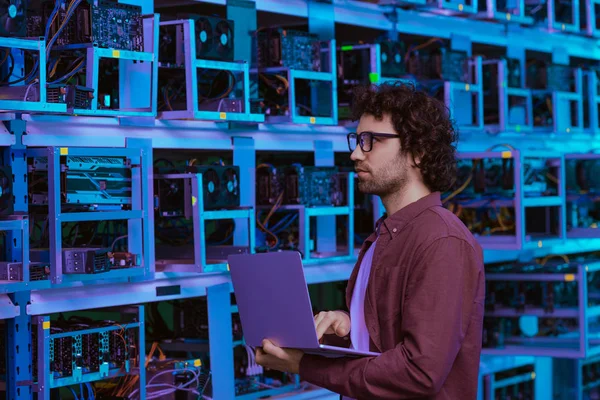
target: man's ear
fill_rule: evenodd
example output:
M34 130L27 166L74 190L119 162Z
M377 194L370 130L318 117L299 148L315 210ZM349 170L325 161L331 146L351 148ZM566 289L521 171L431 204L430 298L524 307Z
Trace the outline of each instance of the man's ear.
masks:
M414 154L412 155L413 163L413 167L419 168L421 162L422 154Z

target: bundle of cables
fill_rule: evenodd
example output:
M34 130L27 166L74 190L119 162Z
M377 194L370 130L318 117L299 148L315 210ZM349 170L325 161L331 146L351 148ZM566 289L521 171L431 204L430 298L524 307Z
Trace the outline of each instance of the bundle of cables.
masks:
M74 400L84 400L86 399L91 400L95 400L95 391L92 385L92 384L86 382L79 385L80 387L80 396L78 396L73 388L74 387L68 386L67 389L72 393ZM84 395L84 386L87 390L88 395L86 398Z
M249 346L245 344L244 345L244 346L248 356L248 362L246 370L246 376L250 377L251 376L261 375L263 372L263 367L257 364L256 362L254 350Z

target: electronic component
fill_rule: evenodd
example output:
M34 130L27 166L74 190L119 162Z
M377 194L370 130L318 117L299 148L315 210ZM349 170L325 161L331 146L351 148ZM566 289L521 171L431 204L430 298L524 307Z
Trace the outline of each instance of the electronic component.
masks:
M511 148L511 152L497 152L459 153L457 169L457 178L449 192L443 196L443 203L463 221L484 248L493 249L521 249L527 242L550 238L565 238L564 210L560 181L563 165L561 156L549 153L520 155L518 151Z
M176 16L180 23L176 24L169 22L160 26L160 37L159 58L162 66L169 65L174 65L181 66L185 65L185 55L191 38L185 38L183 20L192 20L194 24L194 32L189 33L194 35L195 49L195 59L202 60L234 61L234 22L231 20L224 19L213 16L208 16L180 13Z
M23 264L19 262L0 262L0 280L9 281L16 281L18 282L23 281ZM49 263L42 263L30 262L29 267L29 281L35 281L48 280L50 273Z
M576 90L575 83L575 74L572 68L566 65L552 64L547 67L546 72L546 78L547 88L552 90L566 92L573 92Z
M282 173L275 166L264 164L257 167L256 176L256 204L263 205L275 204L283 200L284 190L285 186Z
M406 47L403 41L381 40L377 42L380 46L380 50L381 76L388 78L398 78L405 74L406 74L405 61Z
M169 169L168 174L187 173L193 174L202 173L204 210L233 208L240 207L239 178L239 167L235 166L203 165L193 165L186 168L181 168L178 172L176 168ZM160 177L157 181L155 188L155 195L157 210L160 216L167 217L177 217L184 216L191 219L192 211L192 198L196 196L191 192L191 181L187 179L173 179Z
M578 33L580 29L579 7L575 7L574 0L524 0L526 15L533 18L536 23L545 25L547 30L561 32L571 32Z
M50 103L62 103L67 104L67 108L70 110L75 109L84 109L88 110L91 109L91 103L94 96L94 91L90 88L78 85L50 84L47 88L47 101Z
M188 360L183 360L169 358L165 359L155 359L149 360L146 370L147 382L152 382L152 386L148 388L146 396L156 398L158 394L161 400L193 400L199 396L195 394L190 389L200 393L204 392L209 382L209 375L202 369L202 362L200 359Z
M49 29L49 43L59 46L76 45L96 46L102 48L108 48L135 51L143 51L143 24L141 7L122 3L115 0L85 0L79 2L77 8L73 10L68 7L60 7L57 11L57 17L52 19L52 23ZM44 31L48 20L53 13L54 1L31 2L29 20L28 24L30 35L44 36Z
M567 256L559 257L565 260L552 260L550 255L534 263L516 263L487 266L486 271L486 296L483 342L487 354L513 354L550 355L567 358L575 358L586 357L593 348L581 344L585 339L583 331L597 326L597 321L590 314L588 318L579 319L579 316L600 306L597 300L598 277L594 273L600 269L600 264L592 259L572 263Z
M120 157L102 157L62 156L61 161L61 196L64 203L74 206L105 205L131 205L131 165L127 159ZM29 166L30 178L30 196L32 205L48 205L48 157L33 158Z
M257 193L256 202L261 205L277 204L315 206L340 206L346 203L347 174L340 173L337 167L311 167L295 165L278 168L268 165L263 165L258 167L256 174Z
M600 154L569 154L565 155L566 163L567 221L567 237L573 238L579 237L584 238L599 237L600 233L597 228L600 221L600 208L598 200L600 195Z
M541 60L532 59L528 61L526 70L527 86L532 89L533 115L534 126L543 131L552 130L556 132L575 134L580 133L584 128L583 80L581 69L566 65L554 64Z
M0 281L23 281L23 276L22 270L23 266L21 262L8 262L2 261L4 262L0 262Z
M503 369L496 369L496 364L492 361L491 357L484 356L481 363L480 372L483 376L483 398L487 400L506 400L510 399L531 400L536 400L535 389L536 376L534 363L512 362L507 362Z
M292 69L311 71L321 71L321 45L317 35L307 33L302 31L288 30L284 28L269 29L261 30L256 33L257 41L257 61L259 68L280 67L286 67Z
M162 119L176 119L225 120L263 122L265 115L256 113L250 102L251 91L247 85L250 75L249 62L234 61L233 40L234 22L218 18L193 15L188 18L161 22L160 29L158 84L158 110Z
M63 248L62 261L63 261L62 274L94 274L108 272L111 266L109 249L93 248ZM45 263L50 263L50 252L46 249L32 249L30 252L30 259L32 262Z
M101 320L78 316L71 316L67 319L61 314L58 319L51 320L48 316L35 318L32 330L32 355L33 377L38 378L43 374L49 377L44 388L48 393L50 389L70 385L75 381L90 382L107 379L107 377L117 377L139 373L133 368L143 360L139 350L144 348L143 335L139 334L142 326L144 306L135 306L135 313L129 314L130 310L122 310L119 321ZM105 313L115 313L116 309L106 309Z
M26 8L27 0L0 0L0 37L20 37L25 36L27 25L26 18L27 12Z
M552 159L541 157L527 157L523 165L523 189L525 197L555 196L559 195L559 187L558 183L559 175L559 165Z
M176 337L184 339L203 339L208 340L209 334L207 301L206 297L199 297L199 298L180 301L178 306L179 312L173 314L174 319L173 324ZM238 313L231 313L232 323L232 339L235 341L242 340L243 336L242 326Z
M46 101L50 103L67 105L68 110L79 109L90 109L94 93L93 89L78 85L67 85L58 83L56 84L47 84L46 91ZM8 100L15 99L33 102L40 102L40 97L39 84L33 83L28 85L10 86L0 87L0 100Z
M345 204L346 185L343 178L347 178L347 174L340 174L337 167L309 167L297 165L293 165L284 169L285 179L285 191L283 204L297 204L309 206L340 206Z
M239 167L235 166L198 166L194 165L187 168L187 172L192 173L202 173L203 185L203 196L205 204L205 209L226 208L232 208L239 207L240 203L239 184Z
M234 21L211 16L186 16L186 18L192 18L194 23L196 42L196 59L204 59L226 61L234 61ZM184 49L181 45L177 48Z
M532 99L531 90L523 88L520 60L511 58L504 57L497 59L490 59L482 62L483 82L483 102L485 127L487 131L492 133L501 132L524 132L533 130Z
M527 86L532 89L541 89L566 92L575 92L575 71L570 66L557 64L547 63L537 60L533 60L527 64Z
M408 70L407 72L415 76L420 80L442 80L452 82L460 82L469 83L469 67L467 62L469 58L466 51L451 50L445 47L440 47L434 50L424 50L411 51L408 61Z

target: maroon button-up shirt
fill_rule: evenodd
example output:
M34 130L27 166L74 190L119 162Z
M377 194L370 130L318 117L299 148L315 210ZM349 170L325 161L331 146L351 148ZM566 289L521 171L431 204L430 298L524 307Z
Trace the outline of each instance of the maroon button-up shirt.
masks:
M378 357L350 358L326 358L314 355L304 355L300 364L301 379L343 395L359 399L407 399L464 400L476 399L481 348L485 290L483 256L481 248L467 228L454 214L442 207L440 193L434 192L396 212L380 224L380 234L375 251L365 299L365 318L370 337L370 350L382 353ZM376 238L375 232L363 243L358 260L348 282L346 300L349 306L359 267L366 251ZM349 341L329 336L329 343L349 345Z

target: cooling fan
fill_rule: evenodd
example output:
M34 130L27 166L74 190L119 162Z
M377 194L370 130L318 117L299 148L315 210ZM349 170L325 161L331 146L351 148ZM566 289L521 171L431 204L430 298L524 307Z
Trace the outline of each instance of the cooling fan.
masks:
M194 25L196 44L196 59L205 59L225 61L233 61L233 50L234 46L233 35L233 21L222 19L217 17L207 16L194 16Z
M195 25L196 47L196 54L198 59L202 59L207 58L213 48L213 28L211 23L209 19L204 17L200 17L194 21Z
M21 37L26 35L26 0L0 0L0 36L5 37Z
M158 215L162 217L179 217L185 215L186 190L185 185L190 183L182 179L162 179L157 179L155 186L155 198L157 198L158 210Z
M159 33L159 56L162 64L178 64L177 55L177 47L175 38L176 34L176 30L180 26L160 26Z
M380 50L381 72L382 76L391 78L398 77L405 74L405 64L404 66L405 50L403 42L397 42L388 40L380 42Z
M237 170L233 168L228 167L224 171L222 175L223 199L223 203L225 206L232 207L239 206L239 178Z
M202 172L203 187L204 199L204 209L213 208L219 205L219 200L221 193L221 186L219 174L216 170L212 168L208 168Z
M233 35L232 26L229 21L222 20L216 25L214 37L215 43L216 52L224 59L233 59L232 52L233 54Z

